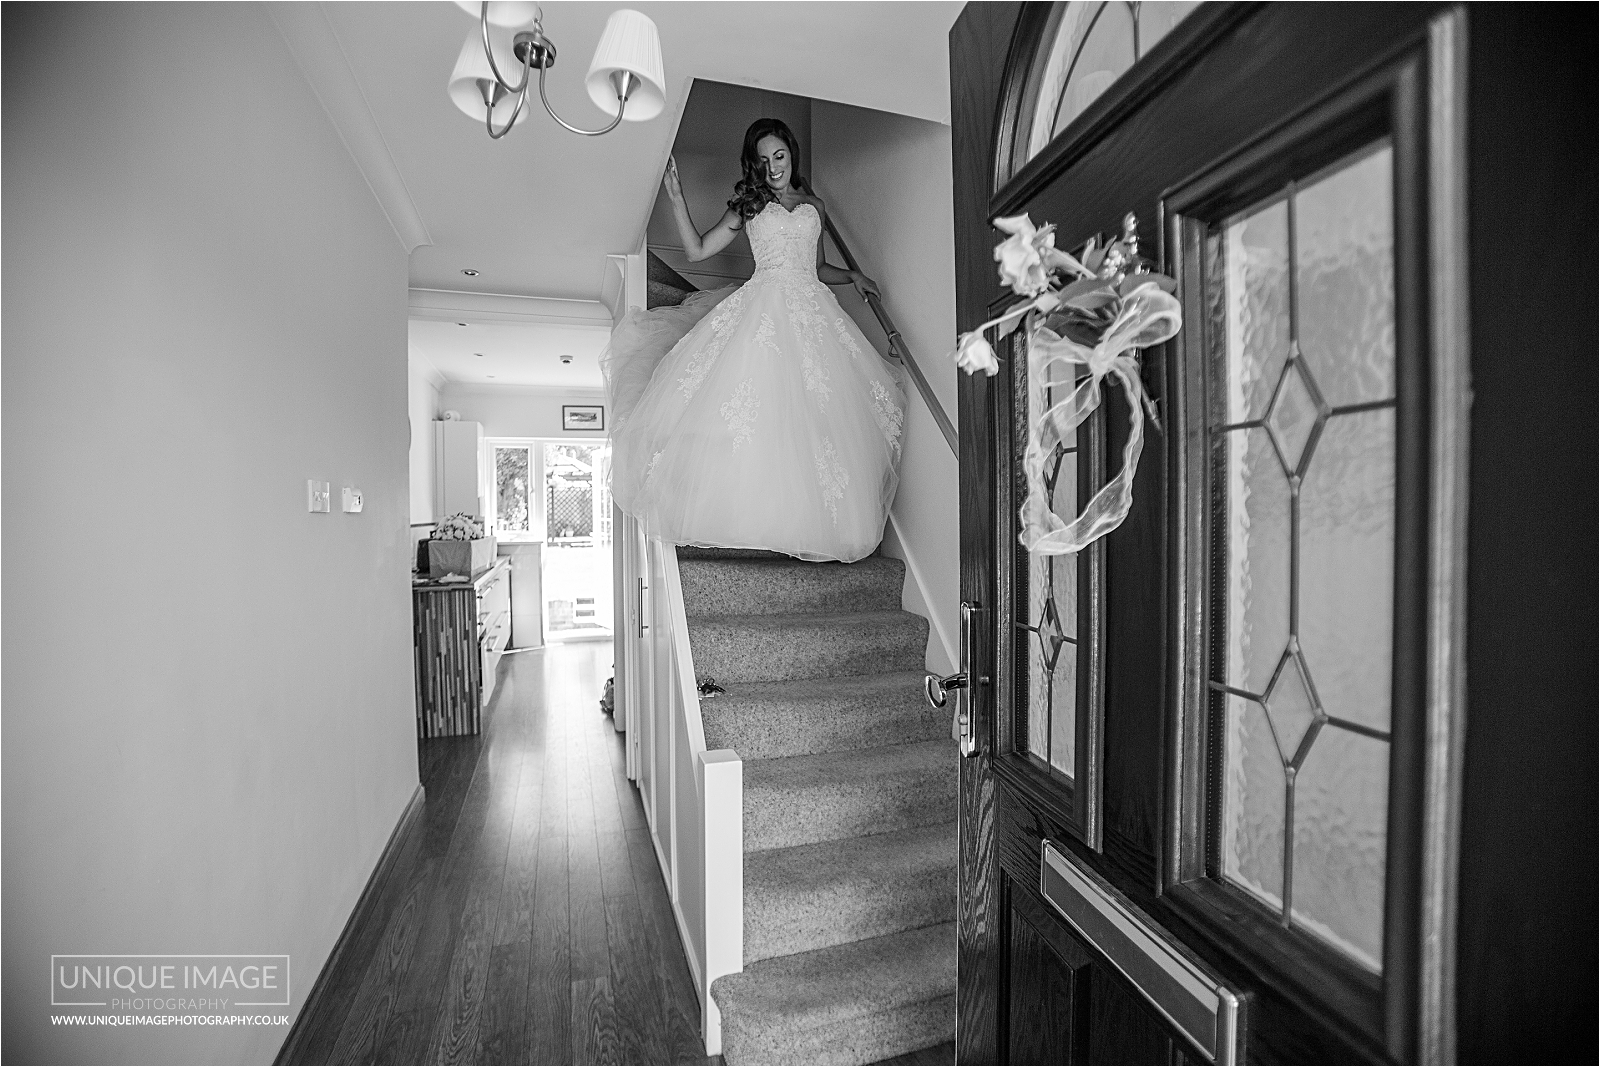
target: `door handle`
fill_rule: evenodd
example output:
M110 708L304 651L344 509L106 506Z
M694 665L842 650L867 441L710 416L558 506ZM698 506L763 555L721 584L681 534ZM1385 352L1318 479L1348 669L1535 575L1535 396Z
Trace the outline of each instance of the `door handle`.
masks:
M977 742L972 717L972 684L971 666L975 659L975 632L974 617L983 610L971 602L963 602L961 610L961 660L957 673L943 677L930 673L924 679L925 695L930 705L936 708L947 707L949 692L957 694L952 720L952 739L957 740L959 754L964 757L977 755ZM990 682L988 676L977 676L976 684L985 686Z

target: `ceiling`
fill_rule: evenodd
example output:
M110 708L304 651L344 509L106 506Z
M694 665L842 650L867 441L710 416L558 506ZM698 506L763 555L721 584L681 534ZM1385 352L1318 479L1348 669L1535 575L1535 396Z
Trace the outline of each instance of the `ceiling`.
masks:
M549 355L565 346L573 348L575 376L599 385L593 334L611 323L601 299L609 255L638 251L692 81L710 79L948 122L947 34L963 4L954 2L636 2L628 4L652 18L660 32L667 82L667 109L653 121L623 124L605 137L583 138L560 129L541 108L498 142L451 104L445 86L463 41L477 23L452 2L276 4L274 17L411 253L412 291L438 291L552 299L568 306L555 324L523 310L484 334L486 341L464 340L470 330L413 317L413 345L447 380L487 382L486 372L474 373L496 349L506 383L547 384ZM606 118L588 99L582 80L606 19L622 2L546 1L543 28L559 50L547 84L551 103L563 118L579 126L599 127Z

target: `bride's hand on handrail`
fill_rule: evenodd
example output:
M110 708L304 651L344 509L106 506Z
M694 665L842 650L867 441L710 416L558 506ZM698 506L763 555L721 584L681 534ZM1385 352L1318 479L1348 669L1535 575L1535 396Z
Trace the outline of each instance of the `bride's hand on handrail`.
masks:
M881 292L877 283L860 271L852 271L850 275L851 282L864 301L870 295L881 299Z

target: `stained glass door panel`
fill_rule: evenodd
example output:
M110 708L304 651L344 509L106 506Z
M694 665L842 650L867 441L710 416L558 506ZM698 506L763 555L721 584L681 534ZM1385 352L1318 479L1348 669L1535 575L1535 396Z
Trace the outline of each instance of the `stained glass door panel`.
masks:
M1019 138L1011 170L1016 170L1043 150L1126 71L1200 4L1186 0L1167 2L1129 2L1125 0L1070 0L1055 5L1029 74Z
M1028 640L1027 752L1069 782L1075 777L1079 654L1078 613L1078 556L1046 555L1029 552L1026 621L1018 637ZM1087 434L1086 426L1057 445L1046 466L1045 479L1054 513L1069 523L1078 515L1079 440ZM1069 397L1074 386L1072 367L1056 362L1046 372L1045 380L1027 382L1029 425L1035 424L1043 411Z
M1394 599L1396 429L1392 193L1393 151L1382 141L1222 223L1207 237L1207 296L1212 357L1213 568L1211 617L1215 640L1209 686L1223 725L1218 857L1221 876L1273 911L1283 924L1308 932L1375 972L1382 970Z

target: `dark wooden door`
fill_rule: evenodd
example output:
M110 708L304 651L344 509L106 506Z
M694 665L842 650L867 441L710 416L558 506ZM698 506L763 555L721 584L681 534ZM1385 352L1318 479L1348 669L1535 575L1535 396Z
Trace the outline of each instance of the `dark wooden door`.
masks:
M1108 538L1074 557L1034 557L1017 543L1028 415L1072 382L1031 380L1020 332L1006 341L1000 374L961 382L962 596L974 611L971 707L977 751L962 763L959 1062L1430 1062L1456 1057L1456 919L1462 798L1467 680L1469 371L1475 324L1468 311L1468 17L1451 5L1008 4L970 4L951 33L959 326L968 330L1013 300L994 276L992 219L1026 212L1069 249L1135 215L1141 248L1177 279L1186 325L1173 341L1142 353L1143 380L1161 418L1140 459L1131 514ZM1098 413L1051 457L1053 507L1067 518L1116 470L1128 432L1128 406L1113 390ZM1593 936L1577 957L1549 941L1577 995L1539 986L1562 1013L1593 989ZM1548 796L1593 789L1549 736L1539 751L1564 770ZM1593 336L1592 284L1570 327ZM1591 932L1593 910L1560 905ZM1551 653L1541 667L1581 677Z

